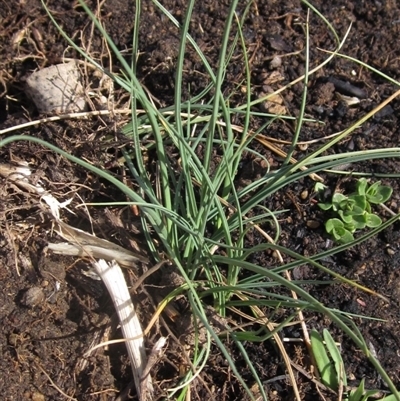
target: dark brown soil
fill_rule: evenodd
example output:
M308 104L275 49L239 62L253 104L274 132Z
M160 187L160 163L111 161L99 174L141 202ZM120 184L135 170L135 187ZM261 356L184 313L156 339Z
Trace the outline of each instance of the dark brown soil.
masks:
M0 309L0 390L3 400L60 400L68 398L79 400L114 400L131 382L131 372L124 344L98 350L87 359L82 357L95 341L120 337L115 320L113 307L103 287L81 273L87 264L74 258L58 257L46 250L47 242L58 240L37 196L1 177L0 188L0 273L2 287ZM336 272L386 296L390 303L342 284L307 287L310 293L328 306L349 313L377 317L380 321L354 319L363 335L396 386L400 389L400 268L399 225L395 224L373 239L324 261L325 265ZM49 20L39 1L0 0L0 130L39 118L37 110L25 93L24 80L33 70L61 62L63 57L77 57ZM124 200L123 196L101 179L48 150L32 143L18 142L0 149L1 163L27 162L35 172L33 182L40 182L61 201L74 197L70 208L80 214L62 216L70 224L116 242L128 248L141 247L140 220L125 208L119 216L130 224L113 225L119 210L91 210L75 209L80 202ZM304 72L304 32L299 22L306 21L307 10L298 0L278 1L258 1L251 6L243 31L250 61L253 98L289 82ZM306 114L324 121L324 125L304 125L300 141L316 139L343 130L392 94L397 88L375 74L345 59L337 58L311 77ZM319 0L312 3L333 25L342 38L351 23L352 29L342 51L399 80L400 76L400 6L394 0L380 1L339 0L333 3ZM148 0L143 0L138 77L161 107L173 104L175 64L178 52L179 32ZM65 120L25 128L18 132L47 140L70 153L100 166L112 165L125 138L118 131L127 121L117 115L82 121ZM272 210L291 210L280 216L282 233L279 244L307 256L326 250L326 238L321 225L306 225L310 221L322 222L321 212L312 201L313 182L307 177L264 203ZM75 2L50 0L47 5L69 36L85 48L105 67L118 71L118 61L111 62L98 33L91 34L91 24L83 10ZM335 152L399 146L399 103L396 99L347 140L335 146ZM196 1L192 18L191 33L215 70L229 2ZM209 362L193 389L190 399L242 400L246 396L216 346ZM320 316L306 313L307 325L322 331L326 326L341 344L350 385L356 385L365 377L367 388L387 389L378 374L351 342ZM99 16L120 50L130 49L134 16L133 2L125 0L104 0ZM176 384L185 365L180 348L171 339L170 347L152 372L158 397L165 397L165 390ZM271 341L243 344L264 382L286 373L279 353ZM185 61L184 98L200 93L209 82L201 60L189 47ZM334 39L317 15L310 13L310 59L313 67L327 57L316 48L334 49ZM245 77L243 58L238 51L226 72L225 94L237 90L229 101L243 103L246 95L236 89ZM400 169L398 160L378 160L353 167L357 170L381 174L397 173ZM285 379L278 379L265 385L270 400L293 400L293 394ZM290 115L298 115L303 87L299 84L283 93L283 105ZM256 179L263 169L250 156L242 162L237 183ZM303 400L322 399L310 379L299 373L298 383ZM276 122L270 125L266 135L291 141L294 126ZM308 370L306 353L302 345L288 345L289 357ZM250 387L254 384L245 362L232 344L231 351L240 372ZM184 16L186 2L166 0L162 3L180 22ZM390 206L397 214L400 210L399 180L386 178L384 182L394 187ZM146 323L154 311L140 291L134 298ZM328 280L328 276L310 268L296 272L297 278ZM253 262L266 267L276 263L271 254L255 255ZM277 167L281 161L258 143L254 147ZM344 94L361 98L360 105L348 108L339 96ZM326 176L330 188L346 188L353 183ZM146 341L150 350L159 333L167 334L162 322ZM298 325L283 329L283 335L292 338L302 337ZM143 272L143 265L126 274L131 285ZM115 108L124 107L127 99L117 87ZM281 66L272 69L271 62L276 55L284 55ZM271 70L284 78L278 83L270 81ZM248 247L262 240L255 235L248 237ZM243 14L245 4L241 4L238 13ZM89 2L91 9L95 11L96 2ZM174 323L165 319L175 333ZM107 95L107 91L98 89L99 94ZM253 128L261 122L253 120ZM91 71L87 79L94 79ZM95 100L91 107L97 109Z

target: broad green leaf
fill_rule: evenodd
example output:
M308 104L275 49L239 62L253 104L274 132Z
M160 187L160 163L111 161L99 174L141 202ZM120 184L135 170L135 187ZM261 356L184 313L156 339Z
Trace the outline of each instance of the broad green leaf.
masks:
M345 231L341 237L339 242L343 244L346 244L351 242L354 241L354 237L352 233L350 231L346 230Z
M348 199L354 200L355 204L352 209L355 213L356 211L360 214L361 214L365 211L366 207L366 196L362 195L353 195Z
M337 192L335 192L332 198L332 202L335 203L339 203L344 201L348 199L348 197L341 193Z
M337 211L342 209L346 207L341 205L346 205L348 200L348 197L340 193L335 193L332 198L332 206L334 211Z
M322 338L318 332L313 329L310 334L311 342L312 349L314 356L321 378L322 383L328 387L335 391L338 389L338 381L336 371L332 363L329 358Z
M372 196L376 195L379 191L378 189L381 183L381 181L377 181L368 188L366 192L367 195L372 195Z
M344 225L342 221L336 218L332 218L332 219L327 220L325 224L326 231L329 233L331 233L335 230L342 228L344 228Z
M344 212L343 210L339 210L338 213L344 223L349 224L351 224L353 221L353 216L351 212Z
M372 228L379 227L382 223L382 221L380 217L374 214L366 214L366 224L367 226Z
M391 197L393 190L391 187L387 186L380 186L379 189L379 193L381 196L381 203L383 203L385 202Z
M350 198L346 198L338 204L338 210L349 211L353 210L354 206L356 205L356 201L355 200Z
M366 192L368 183L366 179L365 178L361 178L358 180L357 187L357 193L360 195L366 195Z
M354 233L356 230L355 223L354 225L354 220L350 223L345 224L344 228L351 233Z
M366 195L369 202L376 204L382 203L388 200L390 197L392 193L392 188L388 186L380 185L382 181L377 181L377 182L370 186L367 190Z
M366 227L367 223L367 213L363 213L365 214L353 216L353 222L355 229L362 229Z
M336 218L333 218L328 220L325 224L326 231L334 237L336 241L337 241L344 244L350 242L354 240L354 238L352 234L347 228L341 220Z
M340 230L334 230L332 233L332 234L334 238L337 242L341 242L341 240L344 234L345 234L343 230L343 232L340 232Z
M335 365L336 372L338 378L342 380L344 386L347 386L347 379L346 374L344 368L344 363L339 350L335 342L330 333L327 329L323 329L323 337L327 348Z
M367 194L367 198L370 203L377 204L383 203L385 202L391 197L393 190L391 187L379 185L380 182L376 182L368 191ZM376 187L374 185L378 184Z
M321 209L326 211L327 210L331 209L332 208L332 204L330 203L318 203L318 205Z

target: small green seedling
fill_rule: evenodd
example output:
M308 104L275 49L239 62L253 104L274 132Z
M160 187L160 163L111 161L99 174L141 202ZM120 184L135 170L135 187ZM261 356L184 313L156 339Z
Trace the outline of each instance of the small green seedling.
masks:
M368 398L378 393L378 390L365 390L365 383L363 378L356 389L347 392L347 379L344 367L344 363L340 351L328 330L324 329L323 332L323 338L316 330L312 330L310 334L312 350L321 379L322 383L337 393L342 388L344 395L343 399L350 401L367 401ZM384 401L393 401L389 397Z
M366 227L372 228L379 227L382 223L381 217L371 212L371 204L381 204L387 201L392 195L392 188L387 186L381 185L379 181L369 186L368 181L364 178L360 178L357 183L357 192L351 194L347 196L341 193L335 193L332 197L331 202L321 203L318 204L321 209L326 211L331 210L336 216L326 221L325 226L327 232L334 237L337 242L345 244L354 240L353 233ZM319 187L315 190L320 192L324 189Z
M323 334L324 339L317 331L313 329L310 334L311 344L312 350L317 367L320 374L322 384L335 391L338 391L340 379L344 385L347 385L346 376L344 373L344 365L339 351L333 339L328 330L324 329Z
M346 228L345 223L339 219L335 218L332 218L327 221L325 225L326 231L338 242L344 243L348 243L354 240L354 237L351 231L350 231Z

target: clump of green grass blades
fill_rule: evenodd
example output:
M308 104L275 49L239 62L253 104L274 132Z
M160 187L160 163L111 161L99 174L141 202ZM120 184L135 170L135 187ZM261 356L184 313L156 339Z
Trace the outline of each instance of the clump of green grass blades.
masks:
M319 263L324 259L370 238L396 221L400 216L395 216L350 242L307 258L278 245L280 232L275 211L262 207L262 201L307 175L319 172L332 172L339 165L373 159L400 157L400 148L381 149L327 156L325 151L350 134L374 114L369 113L332 140L294 164L289 164L304 122L308 77L335 57L343 57L339 52L349 33L341 40L330 23L308 1L302 1L306 7L324 22L336 41L336 48L328 50L325 62L311 68L308 53L308 23L304 24L306 42L305 57L305 74L280 90L284 90L298 82L305 82L301 109L297 117L276 116L265 113L261 116L268 122L249 135L249 121L255 113L254 106L265 99L251 100L250 69L241 28L252 3L238 16L235 11L239 0L231 1L220 50L218 67L215 71L189 33L189 25L196 0L188 0L185 17L181 25L157 0L152 2L180 31L179 55L176 63L175 96L174 104L163 109L155 108L137 77L136 72L141 16L141 1L137 0L132 46L132 61L129 65L84 1L78 0L105 39L122 67L121 74L111 74L82 50L66 35L43 3L50 17L68 42L87 60L112 79L131 96L132 121L122 130L134 143L122 149L127 168L140 189L137 193L105 170L91 165L42 140L26 136L12 136L2 140L0 146L5 146L16 141L32 141L40 144L97 174L122 191L141 211L143 230L150 251L157 262L160 257L160 243L164 255L173 262L187 283L175 292L185 292L197 321L207 328L207 344L195 343L191 358L194 370L189 370L178 386L168 390L169 398L184 400L191 382L206 364L211 351L211 341L216 343L230 365L232 371L252 400L256 398L240 374L231 355L206 317L203 298L212 296L217 312L224 317L228 308L244 306L255 311L257 307L271 310L271 315L277 306L287 308L291 319L299 309L325 315L355 343L375 367L392 392L394 399L400 401L400 395L377 359L370 353L360 332L356 329L349 315L326 307L295 282L283 277L282 273L304 264L312 265L351 285L362 287L336 274ZM286 158L278 170L268 172L262 177L240 190L235 187L235 176L244 152L251 152L262 158L249 146L256 135L267 129L269 124L278 118L294 120L296 127L295 135ZM202 60L210 82L204 90L187 101L182 101L182 82L185 48L190 45ZM245 68L247 99L245 104L231 107L222 92L226 69L237 49L242 52ZM261 378L242 344L243 341L261 341L274 335L264 326L260 332L239 332L227 327L228 335L241 353L260 390L263 400L267 398ZM156 156L161 193L157 192L148 174L141 141L144 135L150 136ZM245 233L270 220L276 234L272 240L251 248L246 248ZM253 253L272 250L291 257L292 262L264 268L248 261ZM297 293L298 300L273 292L279 286ZM174 146L179 162L179 167L166 151L166 146ZM221 162L212 168L213 151L217 148L221 152ZM243 122L240 130L231 124L233 117L240 116ZM249 219L249 212L255 209L265 211ZM203 149L204 158L197 157L199 146ZM233 42L228 40L233 29L236 33ZM201 271L202 277L201 287L196 283ZM381 76L399 86L399 84L377 71ZM140 107L146 113L139 116L136 110Z

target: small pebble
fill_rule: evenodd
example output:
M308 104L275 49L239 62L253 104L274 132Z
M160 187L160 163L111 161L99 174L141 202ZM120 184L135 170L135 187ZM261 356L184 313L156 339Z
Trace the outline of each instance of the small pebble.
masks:
M392 256L395 254L395 250L391 249L393 248L388 247L386 250L389 255Z
M308 190L305 190L301 192L300 197L303 201L304 200L308 198Z
M275 249L272 254L273 258L278 259L279 258L279 254Z
M282 58L278 56L275 56L271 61L269 65L271 69L274 69L280 67L282 64Z
M306 223L307 227L313 229L315 229L319 227L320 226L320 222L315 220L308 220Z
M45 398L43 394L36 391L32 394L32 401L45 401Z
M30 308L32 308L43 302L45 298L45 295L41 287L32 287L26 291L23 295L21 302L24 306L26 306Z

